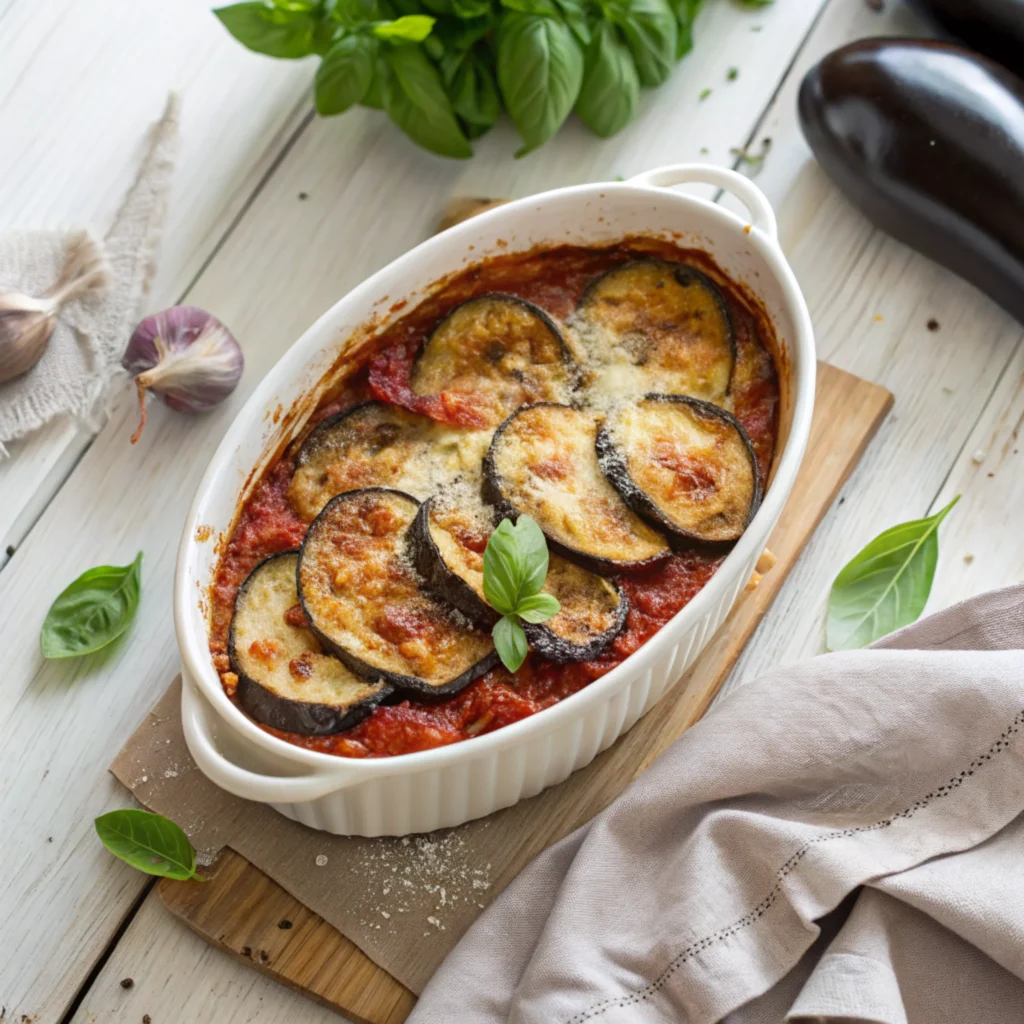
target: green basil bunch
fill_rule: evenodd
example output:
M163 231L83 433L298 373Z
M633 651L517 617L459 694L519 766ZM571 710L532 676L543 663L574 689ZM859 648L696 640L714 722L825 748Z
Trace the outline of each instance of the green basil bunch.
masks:
M214 11L233 36L251 50L277 58L321 57L314 88L316 111L325 117L340 114L357 104L382 110L417 144L439 155L462 159L472 155L470 141L487 132L506 109L524 142L517 157L532 151L552 137L574 109L587 127L602 138L615 134L636 116L641 89L659 86L692 45L691 25L703 0L249 0ZM771 0L742 0L756 7Z

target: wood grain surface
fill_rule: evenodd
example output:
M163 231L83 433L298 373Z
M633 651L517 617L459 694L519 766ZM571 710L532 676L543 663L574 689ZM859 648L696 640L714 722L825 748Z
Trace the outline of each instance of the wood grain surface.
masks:
M512 811L516 816L516 833L522 837L510 870L513 875L545 848L598 814L641 772L704 713L810 537L892 404L892 396L884 389L829 366L820 365L816 413L805 460L784 513L768 544L775 558L763 560L764 575L748 589L692 669L649 714L589 766ZM227 851L219 859L213 881L200 885L162 880L157 888L167 908L208 941L242 961L335 1008L359 1024L399 1024L414 1005L414 995L363 954L355 944L289 895L283 888L235 852ZM421 928L419 920L406 926Z
M120 1004L94 1004L85 995L146 886L145 878L108 855L96 841L92 819L126 799L105 768L179 667L171 613L172 574L181 527L207 461L243 402L293 341L348 290L431 234L446 200L457 195L518 196L586 180L607 180L687 159L732 163L731 149L746 139L825 0L788 0L755 12L727 0L706 4L696 27L698 44L664 88L644 94L642 117L611 142L603 142L572 121L551 143L521 161L512 124L503 123L479 143L473 161L448 161L416 149L379 111L353 110L338 118L313 119L308 91L316 63L276 62L247 51L227 36L206 2L0 0L0 138L0 216L24 226L90 219L101 229L119 197L119 182L131 178L134 141L161 109L168 87L183 88L183 147L153 302L185 301L215 312L241 341L247 364L237 392L208 416L182 416L154 400L141 442L129 445L138 410L128 387L115 395L110 420L83 452L63 438L39 439L38 463L20 446L0 468L0 518L32 505L16 533L17 551L0 572L0 633L6 668L0 679L0 749L4 750L0 819L20 840L0 848L0 917L13 941L0 960L0 1007L44 1024L94 1012L109 1020ZM38 629L54 596L81 571L98 564L123 564L144 551L142 601L131 632L107 652L85 659L45 663L38 652ZM172 983L151 1017L179 1020ZM726 75L742 53L743 71L733 82Z
M870 227L816 168L795 121L795 97L802 74L828 51L859 37L921 32L904 3L867 4L859 0L782 0L753 11L728 0L708 0L695 27L696 47L661 89L644 92L637 122L605 143L572 122L550 144L521 161L511 158L518 144L508 124L483 139L472 162L441 161L412 148L377 112L356 111L320 122L310 115L311 61L275 62L248 52L228 38L209 11L212 1L0 0L0 227L88 223L103 231L132 172L140 130L159 114L169 87L183 92L183 148L153 307L186 298L223 316L244 344L248 366L237 395L212 418L183 418L156 404L141 445L127 446L137 413L128 394L94 443L65 421L20 443L0 465L0 536L18 548L9 562L0 544L0 641L3 645L0 819L11 837L0 852L0 1006L10 1021L28 1017L35 1024L138 1024L144 1014L156 1024L325 1024L338 1016L237 964L170 918L145 879L105 853L96 842L91 819L126 800L104 768L178 667L170 613L171 572L180 526L207 458L238 407L288 344L348 288L426 236L451 196L518 196L575 182L625 177L661 164L703 159L753 174L777 210L785 249L810 306L822 358L898 393L898 405L807 547L722 688L723 694L781 663L822 650L824 603L836 570L871 537L896 522L933 511L957 492L965 495L943 528L931 609L1024 577L1024 535L1017 515L1024 497L1020 435L1024 365L1020 326L968 285ZM132 632L106 656L52 665L38 657L38 627L52 598L79 572L92 565L128 560L144 549L142 606ZM767 137L773 142L762 164L745 163L733 150L761 151Z

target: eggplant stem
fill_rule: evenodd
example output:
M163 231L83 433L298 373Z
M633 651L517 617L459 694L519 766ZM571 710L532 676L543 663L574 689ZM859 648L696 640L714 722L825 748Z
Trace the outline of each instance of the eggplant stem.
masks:
M141 380L141 374L135 380L140 408L140 421L136 430L130 440L132 445L136 444L142 434L147 419L146 404L146 386Z

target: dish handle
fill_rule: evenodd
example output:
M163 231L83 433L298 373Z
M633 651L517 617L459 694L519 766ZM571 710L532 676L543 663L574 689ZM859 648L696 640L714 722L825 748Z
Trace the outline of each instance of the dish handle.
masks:
M216 744L208 716L215 713L206 707L203 697L197 693L187 674L183 672L181 713L184 736L188 749L202 772L219 787L235 796L254 801L273 804L301 803L317 799L345 786L349 776L343 769L326 773L309 773L291 776L267 774L242 767L223 753Z
M759 230L773 242L777 242L778 230L775 215L770 203L761 190L746 177L731 169L705 164L692 163L659 167L628 179L627 184L648 187L667 188L686 183L701 183L714 185L732 194L746 207L750 215L752 228Z

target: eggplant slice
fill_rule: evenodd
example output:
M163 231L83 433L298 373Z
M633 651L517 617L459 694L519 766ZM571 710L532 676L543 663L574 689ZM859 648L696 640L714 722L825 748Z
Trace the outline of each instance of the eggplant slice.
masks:
M710 543L731 542L739 538L757 509L761 497L756 455L750 440L740 423L729 413L709 403L679 395L649 395L638 403L627 403L607 417L597 436L598 458L603 471L631 508L649 522L685 540Z
M296 576L299 554L293 551L269 557L256 566L238 590L229 636L229 653L232 669L238 675L237 695L243 709L256 721L275 728L305 735L321 735L341 732L357 724L391 693L391 686L381 681L369 682L356 676L336 658L326 653L305 623L297 592Z
M688 265L650 259L630 262L610 271L591 284L584 293L570 323L572 341L591 372L590 389L596 400L604 393L615 398L639 398L650 392L688 395L721 404L728 396L735 357L735 336L728 307L720 291L708 277Z
M454 607L479 626L490 629L499 617L483 596L483 555L495 524L493 510L482 502L477 488L463 483L431 497L421 505L408 534L409 552L416 569L434 594Z
M467 621L428 594L406 553L406 534L421 504L414 497L395 490L374 487L340 494L331 500L312 523L301 548L298 571L299 596L308 621L321 642L360 677L386 680L398 688L438 698L455 694L496 665L497 655L489 635L472 627Z
M477 474L491 434L487 431L468 431L436 422L424 416L380 402L367 402L323 421L307 437L296 454L296 467L289 489L290 504L303 519L311 522L331 498L343 492L374 486L393 487L423 499L443 483L465 472Z
M628 612L628 599L620 586L557 555L551 555L543 591L556 597L561 605L560 612L540 625L523 622L523 628L532 647L542 656L558 662L589 660L600 655L625 628Z
M421 505L409 534L410 551L418 570L432 591L482 627L491 628L499 616L486 600L483 587L483 555L494 526L493 510L484 505L471 488L466 485L432 497ZM533 647L540 655L559 662L590 659L601 653L624 628L628 609L626 596L617 585L553 553L543 590L559 599L561 610L552 619L540 624L522 624Z
M500 516L530 515L540 526L553 550L600 574L643 569L666 558L671 553L666 538L633 513L605 477L598 463L595 442L600 417L595 413L563 405L542 403L522 408L508 418L496 432L484 462L484 497L497 507Z
M558 327L548 314L534 304L510 295L490 293L466 301L450 312L435 329L422 348L413 367L410 384L414 394L464 393L470 396L474 405L493 428L522 404L543 401L567 401L577 377L572 357Z

